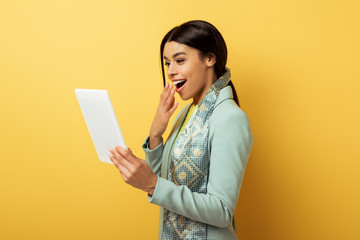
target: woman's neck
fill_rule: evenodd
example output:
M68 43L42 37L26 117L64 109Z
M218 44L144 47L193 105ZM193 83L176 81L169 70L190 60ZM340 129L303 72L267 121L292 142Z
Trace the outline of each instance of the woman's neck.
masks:
M194 96L193 99L193 103L194 105L198 105L204 98L206 94L210 88L217 80L218 79L214 71L209 78L208 84L205 86L203 90L199 96Z

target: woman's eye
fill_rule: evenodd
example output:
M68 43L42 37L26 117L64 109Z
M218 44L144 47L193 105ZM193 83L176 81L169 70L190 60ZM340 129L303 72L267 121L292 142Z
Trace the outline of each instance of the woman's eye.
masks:
M184 62L184 59L177 59L176 61L177 63L181 63Z
M165 66L169 67L170 63L168 61L167 63L166 61Z

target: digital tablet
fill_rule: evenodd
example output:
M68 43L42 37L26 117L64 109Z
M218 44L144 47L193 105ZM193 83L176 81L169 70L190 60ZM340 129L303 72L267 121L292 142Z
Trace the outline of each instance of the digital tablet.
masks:
M75 89L75 93L88 129L93 143L95 147L98 156L101 161L112 164L112 163L109 157L110 152L109 149L117 145L121 146L125 149L127 149L124 138L123 136L118 122L108 93L106 90L82 89Z

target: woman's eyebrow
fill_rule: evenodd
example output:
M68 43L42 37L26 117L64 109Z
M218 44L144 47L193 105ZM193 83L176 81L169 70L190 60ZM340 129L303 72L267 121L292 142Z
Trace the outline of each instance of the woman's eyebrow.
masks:
M174 58L178 56L178 55L182 55L182 54L186 55L186 53L184 52L179 52L174 54L173 54L172 58ZM169 60L165 55L164 58L164 59Z

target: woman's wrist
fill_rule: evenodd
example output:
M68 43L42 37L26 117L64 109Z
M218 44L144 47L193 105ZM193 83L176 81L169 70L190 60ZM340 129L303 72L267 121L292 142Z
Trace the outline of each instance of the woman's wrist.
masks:
M148 192L148 194L152 196L154 193L158 178L159 177L155 175L155 177L153 181L153 183L147 192Z
M149 147L151 150L157 147L162 141L162 136L152 136L150 133L149 140Z

